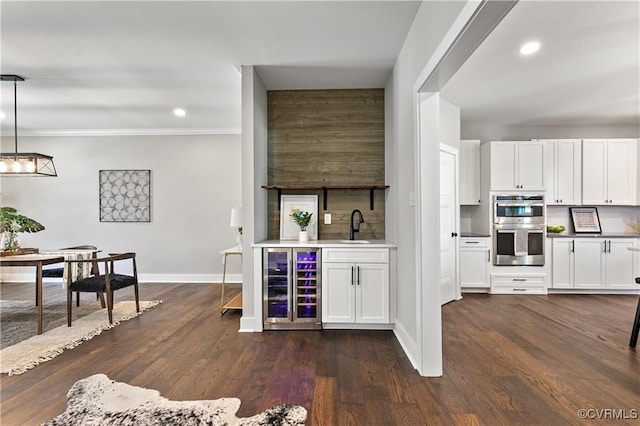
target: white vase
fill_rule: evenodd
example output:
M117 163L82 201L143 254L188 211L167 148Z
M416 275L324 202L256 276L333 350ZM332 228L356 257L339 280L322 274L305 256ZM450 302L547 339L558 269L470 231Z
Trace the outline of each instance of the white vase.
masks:
M299 234L299 242L308 242L308 231L300 231Z

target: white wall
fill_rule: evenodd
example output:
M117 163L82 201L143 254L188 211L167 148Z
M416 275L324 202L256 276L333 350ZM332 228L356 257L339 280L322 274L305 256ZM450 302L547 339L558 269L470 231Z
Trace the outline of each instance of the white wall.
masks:
M440 111L439 142L453 147L459 150L460 149L461 119L460 108L440 97L439 106Z
M263 324L261 306L262 293L261 284L261 262L257 261L250 244L267 239L267 192L260 187L267 184L267 93L264 85L253 66L242 66L242 159L243 223L244 227L243 250L243 312L239 331L261 331Z
M57 248L82 244L96 244L103 252L132 251L137 252L140 281L220 282L222 271L220 251L235 245L237 230L230 227L230 210L241 203L241 147L239 135L192 135L185 136L24 137L20 139L20 149L25 152L36 151L54 156L58 177L2 177L0 205L16 207L20 212L41 222L47 229L36 234L21 234L22 245L26 247ZM98 172L104 169L151 169L151 223L107 223L99 221L99 199ZM231 280L240 280L240 264L230 265ZM5 146L13 142L4 140Z
M423 2L414 20L385 89L386 110L385 141L387 163L387 181L390 186L387 197L387 238L398 243L397 260L397 315L395 319L395 333L413 365L418 369L422 363L422 317L420 296L421 292L417 277L416 255L417 235L415 200L416 182L416 119L417 91L414 87L420 74L466 2ZM426 212L426 217L436 217L431 230L436 242L439 231L437 225L438 203L434 203L433 208ZM425 279L439 279L439 257L430 258L432 268ZM427 188L436 200L439 190L436 177L431 188ZM437 177L438 143L429 148L435 160ZM432 328L434 324L423 324Z

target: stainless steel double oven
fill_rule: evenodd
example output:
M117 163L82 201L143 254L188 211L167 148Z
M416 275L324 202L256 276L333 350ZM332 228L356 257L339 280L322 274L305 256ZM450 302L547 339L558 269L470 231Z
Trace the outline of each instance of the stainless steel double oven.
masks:
M545 243L545 207L543 195L495 195L493 206L493 239L494 265L532 265L539 266L544 265L545 257L544 247Z

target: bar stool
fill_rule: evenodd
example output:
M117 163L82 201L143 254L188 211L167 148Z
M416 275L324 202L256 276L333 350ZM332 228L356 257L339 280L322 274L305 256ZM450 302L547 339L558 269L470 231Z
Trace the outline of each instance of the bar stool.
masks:
M639 297L634 324L632 330L629 346L634 349L636 346L640 330L640 297ZM636 284L640 284L640 276L635 279Z

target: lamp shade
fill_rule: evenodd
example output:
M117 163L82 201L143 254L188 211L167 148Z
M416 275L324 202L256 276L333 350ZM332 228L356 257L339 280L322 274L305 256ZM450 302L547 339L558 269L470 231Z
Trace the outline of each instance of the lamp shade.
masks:
M231 217L230 226L235 228L239 228L242 227L242 208L240 207L236 207L231 209Z

